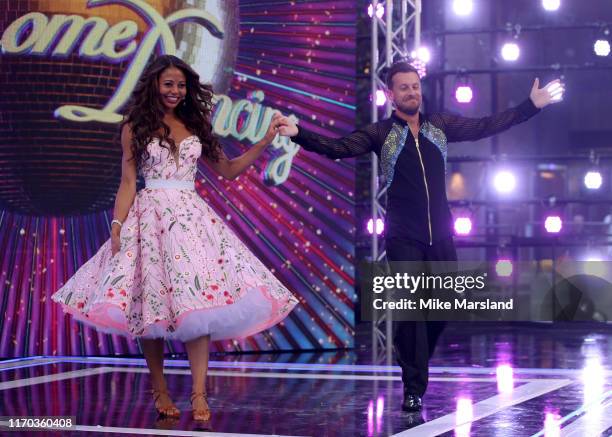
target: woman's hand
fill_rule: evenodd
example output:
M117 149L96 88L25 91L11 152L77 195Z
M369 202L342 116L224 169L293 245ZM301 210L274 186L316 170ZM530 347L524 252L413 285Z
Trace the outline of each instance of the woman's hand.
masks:
M263 138L263 139L266 144L270 144L274 139L279 132L279 127L281 122L282 115L277 113L273 116L267 131Z
M120 251L121 247L120 236L120 228L118 225L114 224L112 227L111 236L111 252L112 256L113 256Z

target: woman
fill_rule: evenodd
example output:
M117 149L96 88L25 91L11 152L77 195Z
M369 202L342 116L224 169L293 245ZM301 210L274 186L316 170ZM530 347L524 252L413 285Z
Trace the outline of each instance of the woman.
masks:
M116 198L110 239L53 297L69 314L101 331L139 338L152 379L154 402L160 415L174 417L180 413L170 397L163 373L163 348L165 339L177 339L184 342L188 354L193 382L191 399L194 419L207 421L210 417L205 387L208 364L209 341L250 336L274 325L284 319L297 303L297 299L278 281L198 195L194 188L197 160L201 155L210 167L227 179L235 179L257 159L277 134L280 116L274 117L263 139L237 158L228 159L213 134L210 119L213 95L211 87L200 83L198 74L183 61L173 56L161 56L150 64L139 81L121 131L123 153L121 181ZM144 176L147 187L136 194L137 172Z

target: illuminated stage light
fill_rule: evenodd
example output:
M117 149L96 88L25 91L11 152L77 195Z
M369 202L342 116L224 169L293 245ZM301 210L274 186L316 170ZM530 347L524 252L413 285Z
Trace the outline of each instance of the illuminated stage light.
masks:
M383 17L384 13L385 12L383 3L379 2L376 7L376 15L379 19ZM368 5L368 14L370 18L373 16L373 4Z
M426 64L430 62L431 58L431 51L426 47L422 46L415 50L411 53L412 58L417 59L422 62Z
M510 193L515 190L516 184L516 179L513 173L509 171L500 171L495 175L494 180L494 186L496 190L500 193L505 194Z
M382 90L377 90L376 93L376 99L375 101L377 106L383 106L385 105L387 100L385 92Z
M459 217L455 220L454 225L454 229L456 234L459 235L469 235L472 229L472 222L470 218L468 217Z
M547 11L557 11L560 7L561 3L560 0L542 0L542 7Z
M596 55L601 57L605 57L609 55L611 50L610 43L608 40L604 39L598 39L594 44L593 48Z
M469 103L472 101L473 97L473 91L471 87L466 85L461 85L463 86L458 86L455 91L455 97L458 103Z
M467 16L471 14L473 10L473 1L471 0L454 0L453 5L453 9L456 15L461 16Z
M548 233L558 233L561 231L562 227L562 221L561 217L557 216L547 216L545 220L544 225L545 228Z
M376 231L377 235L383 234L382 233L384 229L384 223L382 219L381 218L377 218L376 223ZM370 218L367 223L367 229L369 234L373 234L373 219Z
M584 178L584 183L586 188L590 190L597 190L601 188L603 182L601 173L598 171L588 171Z
M507 61L513 62L519 59L520 55L520 49L517 43L509 42L504 44L501 50L501 54L503 59Z
M496 370L497 382L498 392L505 394L512 393L514 386L514 379L513 368L507 364L499 365Z

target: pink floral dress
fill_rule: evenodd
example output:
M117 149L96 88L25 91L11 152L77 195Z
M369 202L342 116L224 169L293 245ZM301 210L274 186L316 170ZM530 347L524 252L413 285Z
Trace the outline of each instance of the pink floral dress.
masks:
M213 340L242 338L255 334L276 324L286 317L298 301L224 223L193 188L174 188L146 188L137 193L121 231L121 250L112 257L110 240L106 241L96 254L76 272L51 298L77 319L93 326L100 331L136 337L177 339L185 341L209 334ZM148 145L150 156L140 170L151 187L180 181L181 187L193 183L202 149L199 139L194 135L183 140L179 145L178 164L167 148L161 147L157 138Z

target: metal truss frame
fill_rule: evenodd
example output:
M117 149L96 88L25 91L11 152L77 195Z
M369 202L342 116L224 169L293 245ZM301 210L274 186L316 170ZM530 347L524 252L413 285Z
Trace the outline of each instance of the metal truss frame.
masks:
M371 122L378 121L378 107L376 103L377 92L386 89L384 74L394 61L401 59L409 59L411 52L420 46L422 5L422 0L372 0L371 35ZM381 189L378 158L376 154L371 153L371 214L373 222L373 229L371 241L371 258L372 262L384 261L386 254L385 250L379 250L379 239L376 229L377 218L384 220L386 213L386 188ZM372 333L372 351L373 363L380 363L384 362L388 365L392 364L393 351L392 336L392 319L390 311L380 312L373 311ZM391 102L387 99L385 111L386 116L390 116L392 109ZM382 18L377 17L376 11L381 3L384 7L384 14ZM379 39L380 35L384 36L384 43L380 46Z

